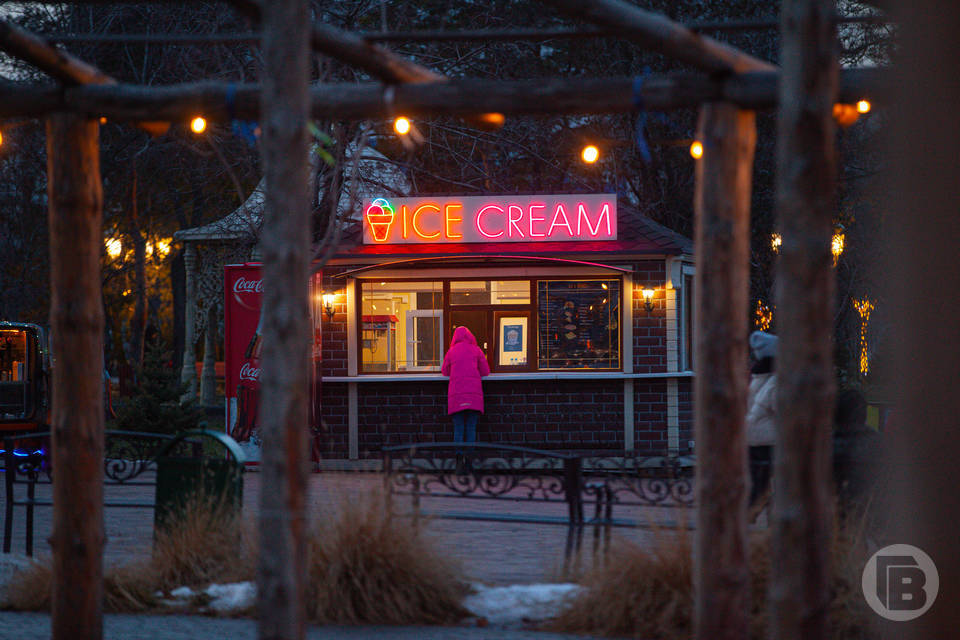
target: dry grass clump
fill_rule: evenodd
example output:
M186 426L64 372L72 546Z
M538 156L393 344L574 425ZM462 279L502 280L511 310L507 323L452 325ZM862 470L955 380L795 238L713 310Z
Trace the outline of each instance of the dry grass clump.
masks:
M196 586L219 582L236 582L254 579L256 552L252 527L242 520L239 513L219 502L201 499L188 502L175 520L159 529L155 540L151 564L158 574L158 588L166 590L182 586Z
M467 588L452 564L440 555L410 519L392 516L381 495L375 495L362 500L343 503L336 517L321 523L311 535L307 603L309 617L318 623L431 624L452 623L470 614L461 605Z
M104 611L112 613L148 611L158 605L156 594L181 586L204 586L213 582L232 582L253 578L254 547L251 543L250 529L241 522L239 516L215 503L198 501L186 505L183 511L165 527L158 531L152 557L146 561L137 561L106 569L104 576ZM24 611L47 611L51 604L52 576L51 561L48 557L15 574L7 586L3 608Z
M693 606L691 540L685 529L681 529L674 538L661 531L656 532L654 542L648 550L621 539L612 547L604 560L584 576L583 583L586 588L581 595L572 600L548 626L551 630L577 633L646 638L689 638L692 632Z
M104 610L109 613L138 612L146 611L155 605L157 599L154 595L157 588L156 571L147 563L136 563L107 569L104 576ZM50 611L52 596L52 574L51 559L48 557L41 561L35 561L27 568L16 573L8 585L6 598L3 604L3 609L22 611Z
M683 529L671 537L658 530L651 546L645 549L631 542L619 541L610 551L605 561L583 578L584 592L570 602L548 626L550 630L618 637L651 638L670 640L691 637L693 630L693 567L690 535ZM832 572L830 610L831 637L837 640L860 640L869 637L870 613L860 591L860 575L869 555L861 529L849 522L836 527L831 554ZM750 545L751 597L750 638L761 640L767 637L769 623L766 596L771 568L769 553L769 535L765 532L751 537Z

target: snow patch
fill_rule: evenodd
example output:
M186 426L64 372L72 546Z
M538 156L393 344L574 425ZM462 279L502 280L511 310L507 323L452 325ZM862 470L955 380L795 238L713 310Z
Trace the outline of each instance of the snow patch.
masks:
M208 608L218 612L227 612L244 609L254 606L256 599L256 588L253 582L234 583L221 585L217 584L211 585L203 592L212 599Z
M557 615L565 602L579 593L584 588L579 585L567 583L551 584L515 585L499 587L490 587L478 584L473 585L474 592L465 599L464 606L478 617L485 618L490 624L509 625L543 621Z

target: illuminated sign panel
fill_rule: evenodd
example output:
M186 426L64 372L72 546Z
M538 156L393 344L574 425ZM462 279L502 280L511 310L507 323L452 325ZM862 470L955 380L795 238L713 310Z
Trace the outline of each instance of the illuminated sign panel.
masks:
M420 198L377 198L363 202L363 244L462 243L615 240L617 236L616 196L612 194L574 195L426 197Z

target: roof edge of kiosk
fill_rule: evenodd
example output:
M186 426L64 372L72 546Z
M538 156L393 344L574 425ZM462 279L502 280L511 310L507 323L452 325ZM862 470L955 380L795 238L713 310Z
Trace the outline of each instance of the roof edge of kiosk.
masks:
M629 273L634 270L630 267L626 267L572 259L530 255L452 255L444 256L419 257L372 264L336 274L332 277L350 277L360 273L373 270L431 262L447 264L454 262L466 261L477 262L525 261L536 260L567 265L597 267L623 273Z

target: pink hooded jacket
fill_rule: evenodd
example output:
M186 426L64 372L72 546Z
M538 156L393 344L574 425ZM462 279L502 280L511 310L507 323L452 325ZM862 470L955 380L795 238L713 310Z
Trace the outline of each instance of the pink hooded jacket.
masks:
M441 368L441 374L449 376L448 399L448 415L468 409L484 412L481 378L490 374L490 370L486 357L477 344L475 338L468 328L462 326L455 329L450 348L445 355Z

